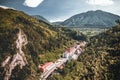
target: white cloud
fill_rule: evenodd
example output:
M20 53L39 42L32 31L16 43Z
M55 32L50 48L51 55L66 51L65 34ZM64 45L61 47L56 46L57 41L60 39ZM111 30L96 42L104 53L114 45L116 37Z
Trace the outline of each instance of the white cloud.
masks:
M1 5L0 6L1 8L6 9L15 9L13 8Z
M97 5L102 6L106 6L114 4L113 0L87 0L86 2L91 5Z
M45 0L25 0L25 2L23 4L26 6L31 7L35 7L40 6L38 5L44 1Z

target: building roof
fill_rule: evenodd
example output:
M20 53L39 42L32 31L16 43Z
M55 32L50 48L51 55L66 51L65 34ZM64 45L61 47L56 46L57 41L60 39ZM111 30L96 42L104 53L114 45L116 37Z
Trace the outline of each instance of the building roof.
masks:
M45 63L45 64L40 66L40 68L45 68L54 63L52 62L49 62Z

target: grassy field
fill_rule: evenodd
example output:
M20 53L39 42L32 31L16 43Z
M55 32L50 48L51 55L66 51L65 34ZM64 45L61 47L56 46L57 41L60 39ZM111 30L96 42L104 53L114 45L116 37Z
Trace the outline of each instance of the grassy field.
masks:
M77 31L78 35L81 33L82 33L88 36L88 37L96 35L107 30L105 27L105 29L101 28L70 28L71 30L76 31Z

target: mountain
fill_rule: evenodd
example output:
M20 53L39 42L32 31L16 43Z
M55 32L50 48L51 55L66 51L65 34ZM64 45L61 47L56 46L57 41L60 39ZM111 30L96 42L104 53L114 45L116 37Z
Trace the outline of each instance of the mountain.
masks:
M38 80L41 73L38 67L38 65L49 61L54 61L59 58L61 54L66 47L70 46L73 41L71 38L66 36L65 31L64 31L59 28L60 29L55 28L48 24L47 24L44 22L34 18L20 11L18 11L10 9L6 9L0 8L0 80Z
M90 11L83 13L75 15L70 18L66 20L62 23L61 24L61 25L69 27L101 27L99 28L104 27L108 27L115 26L116 25L115 20L119 20L118 19L120 20L120 16L107 12L99 10L95 10L97 11Z
M33 15L33 17L37 19L45 22L49 24L51 24L48 20L43 17L39 15Z

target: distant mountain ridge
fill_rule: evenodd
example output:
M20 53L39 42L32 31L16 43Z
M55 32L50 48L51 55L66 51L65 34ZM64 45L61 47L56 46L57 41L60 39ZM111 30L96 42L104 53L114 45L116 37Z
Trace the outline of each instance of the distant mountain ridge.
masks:
M115 20L119 20L118 19L120 20L120 16L107 12L99 10L95 10L97 11L89 11L84 13L78 14L73 16L61 23L61 25L68 27L108 27L115 26L116 25Z
M58 22L54 22L51 24L55 25L59 25L63 22L59 21Z
M47 19L42 16L38 15L34 15L31 17L33 17L37 19L47 23L50 24L50 23Z

